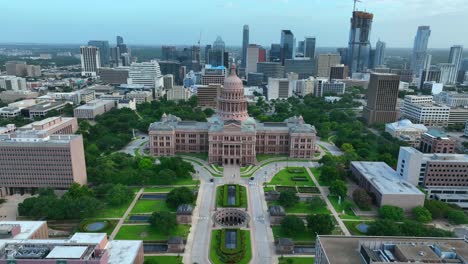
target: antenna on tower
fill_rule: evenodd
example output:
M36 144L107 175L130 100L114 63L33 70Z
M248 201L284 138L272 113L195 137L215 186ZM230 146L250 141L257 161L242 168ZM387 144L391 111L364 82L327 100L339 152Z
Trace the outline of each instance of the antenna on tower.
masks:
M353 0L354 2L353 12L357 11L356 10L356 3L359 2L363 2L360 0Z

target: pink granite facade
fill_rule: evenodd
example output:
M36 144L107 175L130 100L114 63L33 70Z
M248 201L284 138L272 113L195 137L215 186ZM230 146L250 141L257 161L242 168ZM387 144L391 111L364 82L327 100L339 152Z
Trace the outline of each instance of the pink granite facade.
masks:
M205 122L183 121L176 116L164 114L160 122L156 122L150 125L149 132L149 141L150 153L155 156L172 156L178 153L208 153L208 163L248 165L256 163L256 154L287 154L293 158L313 159L315 151L316 130L313 126L305 123L302 116L289 118L283 122L277 122L261 123L248 116L246 99L242 82L236 75L235 66L232 66L230 75L225 80L217 105L217 114Z

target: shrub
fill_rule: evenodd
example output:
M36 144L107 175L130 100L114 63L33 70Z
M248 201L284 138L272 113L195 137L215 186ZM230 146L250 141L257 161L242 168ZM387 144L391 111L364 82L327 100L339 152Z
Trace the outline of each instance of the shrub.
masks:
M427 223L431 221L432 220L432 216L429 210L421 206L420 206L413 208L412 212L414 217L416 221L423 223Z
M381 218L396 221L400 221L404 219L404 212L402 208L394 206L389 205L385 205L380 208L379 209L379 215Z
M295 205L299 200L299 198L296 194L295 192L289 191L284 191L282 192L281 192L278 200L279 204L287 208L287 207L291 207Z
M364 189L356 189L353 193L353 199L356 204L360 209L365 210L369 210L371 207L372 203L372 199Z

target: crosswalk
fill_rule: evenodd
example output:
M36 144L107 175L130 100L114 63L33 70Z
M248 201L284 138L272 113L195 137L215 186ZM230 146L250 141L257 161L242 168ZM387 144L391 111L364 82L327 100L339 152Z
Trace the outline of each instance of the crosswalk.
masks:
M207 220L210 218L207 216L198 216L197 219L200 220Z

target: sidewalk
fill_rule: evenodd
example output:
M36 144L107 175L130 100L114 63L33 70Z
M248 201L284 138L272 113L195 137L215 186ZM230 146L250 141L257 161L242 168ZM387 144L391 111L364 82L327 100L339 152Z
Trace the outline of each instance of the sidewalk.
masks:
M134 199L130 205L127 209L125 213L122 218L121 217L118 223L109 237L109 240L113 240L119 231L125 220L130 213L137 202L139 198L143 192L144 188L141 188L136 195Z

